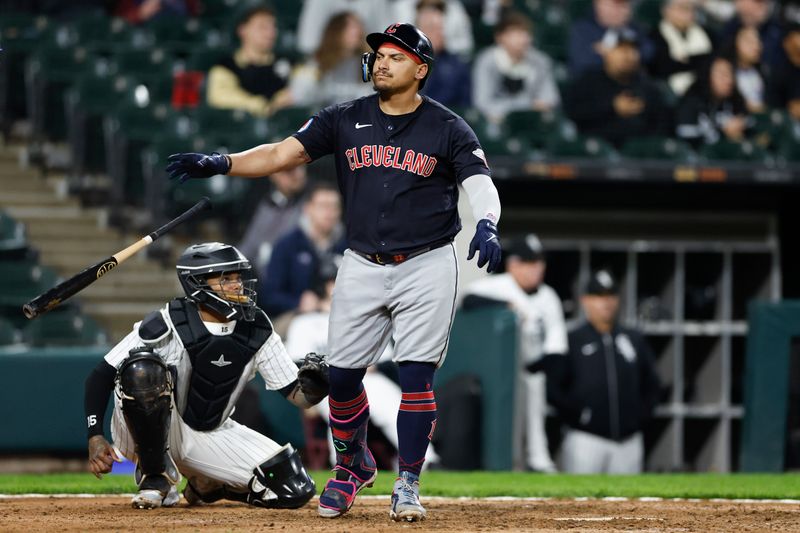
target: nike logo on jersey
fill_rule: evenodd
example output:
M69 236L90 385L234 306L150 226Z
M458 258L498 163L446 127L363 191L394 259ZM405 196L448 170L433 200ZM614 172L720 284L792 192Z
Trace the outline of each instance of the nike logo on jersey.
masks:
M357 122L355 125L356 130L361 129L366 127L370 127L373 125L371 124L361 124Z
M233 363L232 362L224 360L224 354L221 354L218 360L212 360L211 363L212 364L221 368L229 365Z
M398 169L416 174L428 178L433 172L437 163L437 158L408 149L404 151L398 146L374 145L365 145L348 149L344 152L351 171L365 167L382 167Z

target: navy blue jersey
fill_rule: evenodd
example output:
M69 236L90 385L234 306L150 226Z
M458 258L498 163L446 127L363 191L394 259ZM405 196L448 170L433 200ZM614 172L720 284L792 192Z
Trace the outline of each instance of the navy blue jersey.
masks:
M458 183L475 174L491 175L476 135L463 119L437 102L424 96L421 105L412 113L396 116L381 112L376 94L348 102L327 107L314 116L294 135L302 144L312 160L334 153L338 183L343 197L344 213L348 244L351 248L367 253L403 254L428 245L452 240L461 228L458 212Z

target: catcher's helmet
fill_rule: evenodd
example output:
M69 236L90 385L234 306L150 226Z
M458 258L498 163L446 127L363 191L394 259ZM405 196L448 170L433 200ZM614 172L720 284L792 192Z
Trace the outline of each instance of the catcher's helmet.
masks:
M362 55L362 78L364 82L370 81L375 61L375 52L386 42L392 43L417 56L428 66L428 71L425 77L419 82L419 88L422 89L433 68L434 60L434 51L430 39L421 31L413 25L406 23L395 23L386 28L383 33L371 33L367 35L366 40L373 52Z
M179 258L176 267L179 279L187 298L211 309L231 320L235 319L254 320L256 305L256 294L255 287L257 280L249 261L238 249L233 246L217 242L190 245ZM214 274L232 273L239 272L241 279L241 288L235 291L226 292L223 286L221 291L215 291L207 283L207 275Z

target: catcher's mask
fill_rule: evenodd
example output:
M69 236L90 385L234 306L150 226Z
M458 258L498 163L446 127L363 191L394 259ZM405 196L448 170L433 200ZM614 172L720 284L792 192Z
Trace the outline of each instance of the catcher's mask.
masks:
M256 287L257 279L249 262L236 247L221 243L213 242L189 246L180 257L176 266L178 277L187 298L209 308L230 320L243 319L249 321L254 320L256 308ZM215 281L209 285L209 278Z
M405 23L398 23L388 26L384 32L370 33L366 38L367 42L373 51L362 55L362 81L370 82L376 58L375 52L385 43L390 43L399 47L415 56L424 63L428 65L428 72L419 84L419 90L423 88L433 68L434 60L434 51L430 39L421 31L413 25Z

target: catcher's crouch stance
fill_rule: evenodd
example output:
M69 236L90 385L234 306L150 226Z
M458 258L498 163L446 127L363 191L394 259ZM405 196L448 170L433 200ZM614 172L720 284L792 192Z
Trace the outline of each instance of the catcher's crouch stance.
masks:
M269 389L278 390L291 402L305 409L319 402L328 393L327 366L320 357L310 353L300 369L293 363L265 313L255 304L255 281L249 261L234 247L219 243L205 243L188 247L178 261L177 272L186 296L172 300L163 308L149 314L118 344L105 357L86 379L85 405L89 436L89 469L97 476L109 472L119 453L137 463L135 477L139 490L131 502L136 509L176 505L180 497L176 488L182 474L189 479L183 494L190 505L228 499L263 507L301 508L315 493L315 485L291 445L280 446L267 437L228 418L247 381L259 371ZM110 391L116 390L111 427L114 447L103 436L103 418Z

